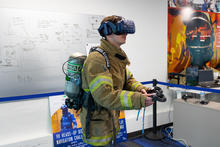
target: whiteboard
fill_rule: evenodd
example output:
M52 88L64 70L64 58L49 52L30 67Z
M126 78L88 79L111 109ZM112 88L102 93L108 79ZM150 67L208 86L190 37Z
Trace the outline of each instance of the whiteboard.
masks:
M103 16L98 15L76 14L68 14L52 12L33 11L16 9L0 8L0 18L1 22L0 27L0 81L1 85L0 90L0 98L4 97L17 96L62 91L64 90L65 81L65 77L62 71L62 65L73 52L80 52L86 54L86 48L87 44L97 44L100 39L97 29Z

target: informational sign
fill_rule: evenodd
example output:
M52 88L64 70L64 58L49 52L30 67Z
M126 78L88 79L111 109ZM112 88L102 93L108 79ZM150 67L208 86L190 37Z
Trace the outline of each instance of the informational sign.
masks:
M65 100L66 96L64 95L60 95L56 96L53 96L49 97L50 109L52 123L52 127L54 143L54 147L89 147L90 145L84 143L82 139L82 131L79 112L78 113L74 110L72 109L68 109L65 104ZM124 112L121 112L120 117L120 129L121 129L116 138L117 143L119 143L127 140L127 134L126 127L125 116Z

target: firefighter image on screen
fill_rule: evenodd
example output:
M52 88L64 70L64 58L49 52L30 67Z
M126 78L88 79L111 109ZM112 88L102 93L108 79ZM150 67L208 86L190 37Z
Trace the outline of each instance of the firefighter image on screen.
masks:
M64 131L76 128L77 127L77 123L75 118L74 115L69 112L68 113L68 109L66 105L62 105L61 108L62 112L61 125L61 131Z
M208 13L200 12L194 12L192 15L191 21L186 25L186 33L185 31L186 37L186 45L190 52L191 58L191 64L186 70L186 84L194 86L198 84L198 70L206 70L208 67L206 65L207 62L210 61L213 55L213 42L214 40L212 27L210 17Z
M169 34L168 39L169 37L168 48L168 70L170 83L181 84L185 85L194 86L198 85L198 71L205 70L212 70L217 73L218 58L219 58L217 49L216 48L215 35L216 29L215 24L215 20L216 16L207 12L196 11L192 10L190 14L188 14L188 19L184 19L185 15L183 14L184 10L169 9Z

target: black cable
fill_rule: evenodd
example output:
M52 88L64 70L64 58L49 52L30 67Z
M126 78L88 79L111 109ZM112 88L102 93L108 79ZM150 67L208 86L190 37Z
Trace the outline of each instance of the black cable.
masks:
M65 61L62 66L62 70L65 75L68 76L65 72L64 67L64 65L68 62L72 60L72 59Z

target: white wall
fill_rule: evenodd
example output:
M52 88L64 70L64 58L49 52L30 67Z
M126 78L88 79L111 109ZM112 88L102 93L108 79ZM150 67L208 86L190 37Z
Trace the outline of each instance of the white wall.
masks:
M130 59L131 63L130 69L138 81L149 81L155 78L166 83L167 73L167 5L167 0L112 0L107 1L99 0L46 0L0 0L0 8L5 8L27 9L31 10L56 12L73 13L98 14L103 15L120 15L126 18L134 20L136 25L136 33L133 35L128 35L127 43L123 47L125 51ZM21 101L2 103L0 103L0 130L4 132L0 134L0 145L5 146L7 144L13 146L26 142L41 138L45 136L50 140L52 136L51 123L49 116L48 98L41 98L41 99ZM171 101L169 98L168 102L158 104L158 124L164 124L170 122ZM140 130L142 125L140 119L137 123L136 119L137 111L126 111L127 131L130 132ZM145 128L152 127L152 108L148 107L146 115Z

